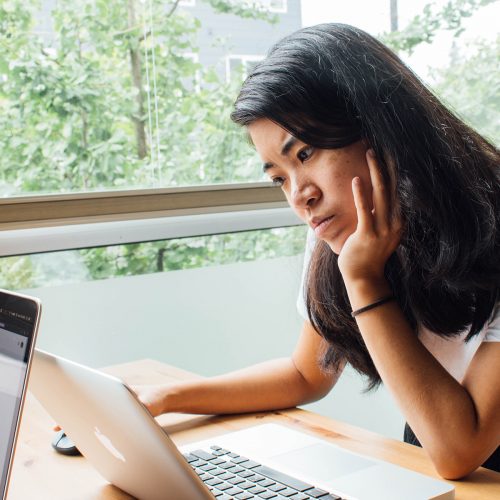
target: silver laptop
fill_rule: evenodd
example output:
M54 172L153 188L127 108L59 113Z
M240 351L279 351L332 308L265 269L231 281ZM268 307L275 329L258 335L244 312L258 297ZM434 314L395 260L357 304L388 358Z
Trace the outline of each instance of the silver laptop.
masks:
M30 387L36 397L105 479L135 497L146 500L161 500L250 499L295 500L324 499L368 499L373 500L454 499L454 489L452 485L391 464L349 452L327 442L276 424L265 424L177 448L129 388L119 379L42 351L36 350Z
M22 411L25 393L39 320L41 307L39 301L35 298L4 290L0 290L0 499L6 498L8 484Z

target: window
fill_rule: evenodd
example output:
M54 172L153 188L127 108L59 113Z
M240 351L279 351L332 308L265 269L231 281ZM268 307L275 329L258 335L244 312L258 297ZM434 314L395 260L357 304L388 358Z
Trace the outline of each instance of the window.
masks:
M300 281L304 232L303 228L286 228L175 239L148 243L34 255L19 263L17 279L21 279L21 270L32 277L26 281L32 288L22 290L40 298L44 308L44 318L37 344L40 348L95 367L142 358L154 358L206 374L233 369L262 360L262 355L280 357L292 351L301 322L294 306ZM291 242L290 246L282 244L284 239ZM241 347L251 343L251 349Z
M90 247L82 249L37 253L21 256L11 256L0 259L0 288L21 290L56 286L73 283L80 283L126 276L138 276L165 272L272 259L288 256L297 256L303 252L306 230L305 225L285 227L277 227L247 231L230 232L222 234L204 234L197 236L163 239L107 246ZM234 227L235 222L231 222L227 227Z
M191 52L186 52L181 55L186 61L186 76L183 80L183 85L185 89L189 90L193 90L198 93L202 92L201 91L201 74L199 62L199 54Z
M498 1L487 5L469 0L452 0L449 8L441 0L423 5L399 0L399 12L391 12L387 0L370 1L361 12L353 3L322 0L261 1L271 9L286 9L287 16L277 16L251 7L246 1L183 2L201 9L178 9L175 2L165 0L97 2L90 0L11 0L0 3L0 149L0 224L11 228L75 222L90 222L163 215L171 210L177 213L205 213L232 208L283 206L284 199L279 190L262 183L261 164L247 143L245 134L227 119L241 80L274 42L304 25L334 21L352 23L374 34L399 51L401 57L473 126L497 144L500 139L497 102L491 92L498 78L496 26L491 22L500 14ZM400 31L389 33L391 19L395 17Z
M228 46L239 54L248 43L240 35L250 33L265 40L265 48L292 30L300 28L300 12L284 26L268 13L228 0L211 4L205 1L203 9L178 8L199 6L194 0L185 0L178 3L164 0L96 2L92 0L13 0L0 6L0 43L3 49L0 55L0 197L32 194L175 187L205 184L263 181L258 159L247 144L244 132L226 119L238 90L236 84L226 80L225 59ZM193 63L186 64L186 53Z
M286 13L287 11L287 0L260 0L260 2L269 12L280 13Z
M234 74L240 71L242 74L243 80L258 62L264 59L264 55L230 55L226 57L226 80L229 82Z

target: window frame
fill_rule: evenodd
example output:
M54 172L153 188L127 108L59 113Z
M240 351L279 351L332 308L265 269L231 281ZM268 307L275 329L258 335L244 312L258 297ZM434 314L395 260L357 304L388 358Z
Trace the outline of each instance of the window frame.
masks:
M78 226L105 223L129 222L197 215L237 213L246 212L248 216L251 211L263 214L262 210L287 210L291 213L282 191L268 182L252 182L236 184L214 184L198 186L186 186L170 188L133 188L116 191L75 192L60 194L19 194L0 199L0 239L5 242L5 238L10 235L15 238L14 232L21 230L31 230L39 228L58 228L69 231ZM247 63L261 61L266 56L253 54L234 55L226 56L226 77L230 75L229 69L230 59L238 59L243 63L246 71ZM288 7L287 1L283 0L278 8L269 6L269 12L286 12ZM196 7L196 0L180 0L179 5L185 7ZM188 52L181 55L199 63L199 54ZM199 92L198 76L194 91ZM7 255L1 248L0 255ZM265 228L268 224L261 218ZM275 222L274 227L280 226L279 222ZM300 222L297 218L295 224Z
M192 61L193 63L198 64L200 63L199 57L199 53L193 52L182 52L181 56ZM199 94L201 91L201 74L198 68L195 72L194 79L195 84L194 87L194 91Z
M22 196L0 199L0 231L8 230L90 223L95 222L106 222L186 215L191 215L232 211L258 210L272 208L283 208L288 206L282 190L268 182L233 184L213 184L202 186L140 189L121 191L107 191L29 196Z
M261 208L257 210L223 211L204 214L175 216L107 222L95 222L88 224L79 224L54 227L41 227L0 231L0 257L6 257L108 246L168 240L178 238L194 237L296 226L304 224L289 207L285 208Z

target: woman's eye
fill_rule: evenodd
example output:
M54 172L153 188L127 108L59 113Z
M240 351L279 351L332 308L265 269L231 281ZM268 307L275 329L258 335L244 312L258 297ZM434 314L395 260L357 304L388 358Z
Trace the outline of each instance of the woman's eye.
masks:
M311 156L313 152L313 147L309 146L300 150L297 154L297 158L302 162L304 162L308 160Z
M281 186L283 185L285 180L284 179L283 177L275 177L271 179L272 183L277 186Z

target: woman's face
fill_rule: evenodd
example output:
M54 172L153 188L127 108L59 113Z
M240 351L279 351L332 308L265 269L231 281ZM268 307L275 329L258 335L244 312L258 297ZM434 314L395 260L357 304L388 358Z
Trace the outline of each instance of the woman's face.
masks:
M259 119L248 127L252 141L264 163L264 170L273 182L281 186L291 207L301 219L314 229L317 238L326 241L335 253L339 254L347 238L357 229L357 217L352 190L352 179L357 176L361 178L366 193L371 192L371 182L366 156L367 145L361 140L343 148L332 150L314 148L300 141L278 125L267 119Z

